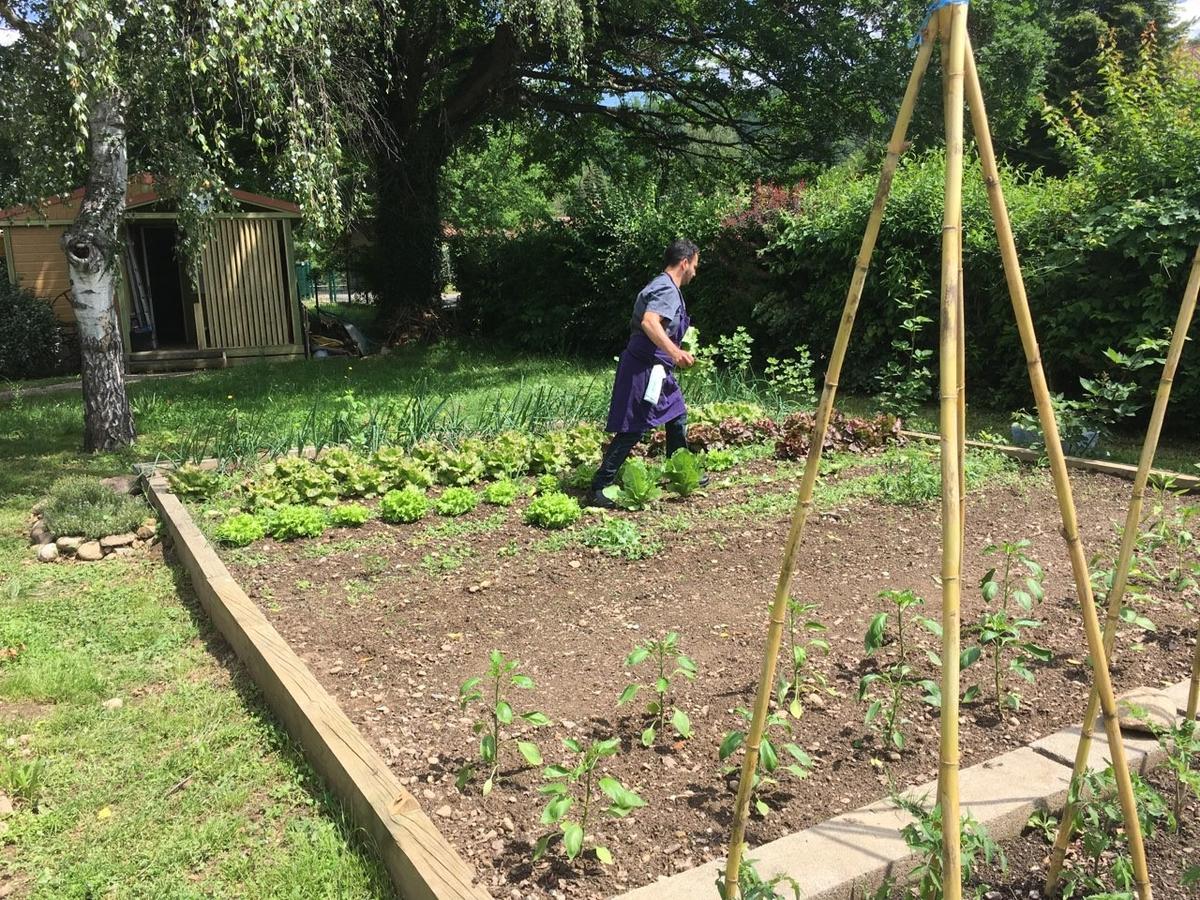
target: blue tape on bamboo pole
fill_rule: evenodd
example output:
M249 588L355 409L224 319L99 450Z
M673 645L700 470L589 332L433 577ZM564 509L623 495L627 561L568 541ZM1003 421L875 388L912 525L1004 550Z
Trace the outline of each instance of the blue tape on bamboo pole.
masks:
M909 41L909 47L912 49L918 48L923 41L923 36L936 12L943 7L955 5L969 5L969 0L935 0L927 7L925 16L922 23L917 32Z

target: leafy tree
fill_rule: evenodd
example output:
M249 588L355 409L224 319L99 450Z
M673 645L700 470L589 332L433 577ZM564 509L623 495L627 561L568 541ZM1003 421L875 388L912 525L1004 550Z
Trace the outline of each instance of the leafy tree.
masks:
M187 247L193 252L203 240L206 217L229 203L225 179L241 177L248 159L265 172L280 170L280 185L302 202L319 228L324 217L338 215L333 176L338 155L325 85L332 57L323 36L338 14L313 0L243 0L214 4L172 0L0 0L0 23L20 35L5 55L6 87L0 99L0 132L16 160L17 193L29 200L85 182L85 192L76 220L63 237L81 346L86 450L108 450L128 445L136 435L123 381L122 340L113 299L129 164L158 174L160 190L177 198Z

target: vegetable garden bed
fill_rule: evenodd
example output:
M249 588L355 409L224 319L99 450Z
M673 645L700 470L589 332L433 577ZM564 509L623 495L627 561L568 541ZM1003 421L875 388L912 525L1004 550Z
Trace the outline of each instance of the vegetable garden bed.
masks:
M771 452L742 449L736 469L716 475L704 493L662 500L640 512L589 513L566 531L545 531L525 523L533 479L522 479L514 507L481 505L465 514L391 525L375 518L379 500L362 500L372 516L359 527L333 527L319 537L283 542L268 538L222 553L234 576L392 766L494 895L606 897L723 855L736 778L738 713L754 696L766 617L800 465L762 458ZM799 562L794 597L815 608L800 612L796 639L807 652L798 690L783 695L773 735L780 764L755 795L761 803L748 833L755 846L937 775L937 718L922 680L936 678L937 638L918 618L937 618L939 534L936 505L900 506L891 501L918 498L936 467L925 449L830 457L817 503L822 510ZM1055 502L1046 473L973 452L965 583L976 584L1005 558L988 545L1028 540L1013 553L1014 574L1030 575L1017 552L1044 567L1044 600L1022 580L1008 585L1032 595L1027 613L1011 590L1010 617L1031 619L1021 639L1035 645L1025 663L1032 684L1002 666L1002 691L1019 691L1019 708L997 709L994 672L987 652L963 676L980 694L963 707L962 764L969 766L1077 720L1086 702L1090 673ZM1118 689L1175 681L1187 675L1194 618L1185 605L1186 586L1160 581L1121 634L1114 676ZM543 809L579 759L562 741L601 745L596 784L581 857L568 862L559 823L543 824ZM1103 475L1073 476L1085 547L1111 555L1129 498L1129 484ZM503 729L499 772L479 759L480 735L473 730L496 700L487 672L493 650L521 664L501 679L517 724ZM673 634L686 661L669 661L670 692L661 723L641 712L657 678L654 654L635 653L637 645ZM879 674L900 675L895 615L905 604L905 680L895 729L887 728L891 695ZM995 588L965 596L963 621L972 625L1002 602ZM1165 544L1146 557L1167 574L1176 558ZM1161 521L1175 522L1179 500L1163 493ZM585 792L582 785L566 820L578 820ZM617 705L632 683L644 684L636 699ZM550 837L544 856L531 860L539 840ZM863 723L873 700L881 701L872 723ZM965 631L964 646L980 642Z

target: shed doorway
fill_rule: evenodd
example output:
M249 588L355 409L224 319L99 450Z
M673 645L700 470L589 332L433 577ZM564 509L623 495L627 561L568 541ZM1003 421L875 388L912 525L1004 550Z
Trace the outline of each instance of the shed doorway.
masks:
M191 293L187 288L183 267L178 257L178 234L173 222L161 224L139 224L130 228L126 271L130 274L130 296L132 301L130 332L132 351L197 348Z

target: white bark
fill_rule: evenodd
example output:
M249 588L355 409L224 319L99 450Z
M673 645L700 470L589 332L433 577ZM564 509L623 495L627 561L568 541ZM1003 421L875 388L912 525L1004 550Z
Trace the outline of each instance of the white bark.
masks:
M134 440L135 432L126 392L123 343L115 302L115 289L120 243L119 229L124 211L128 177L125 122L120 98L113 96L97 99L89 119L89 171L85 194L77 219L63 236L62 244L69 266L72 289L72 301L79 333L85 426L84 449L91 451L112 450L127 446Z

